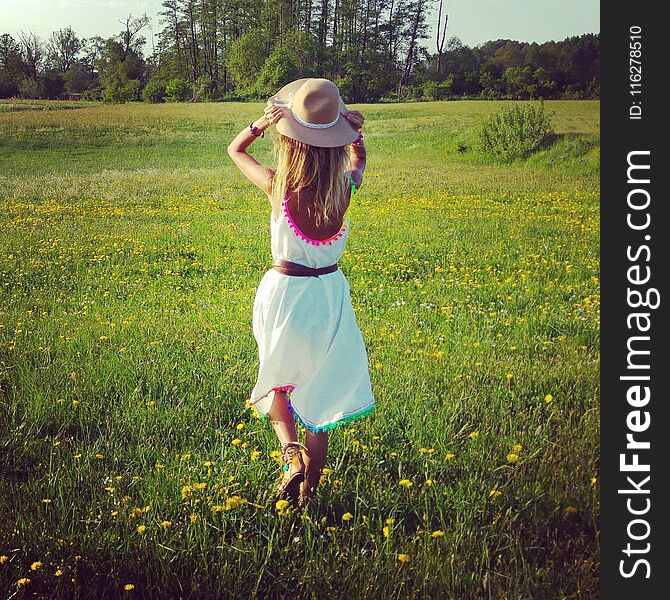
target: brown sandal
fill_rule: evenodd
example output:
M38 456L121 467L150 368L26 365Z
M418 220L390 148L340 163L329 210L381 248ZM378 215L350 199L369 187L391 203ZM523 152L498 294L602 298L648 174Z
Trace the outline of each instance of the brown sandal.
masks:
M315 488L309 486L306 477L300 484L298 497L297 504L298 508L305 508L314 501L315 497Z
M287 477L283 476L277 485L275 491L275 500L283 499L290 500L295 504L298 502L301 485L305 479L306 473L306 468L300 448L304 448L306 450L305 446L297 442L288 442L282 446L282 460L286 463L284 467L284 472L288 474L293 466L294 472Z

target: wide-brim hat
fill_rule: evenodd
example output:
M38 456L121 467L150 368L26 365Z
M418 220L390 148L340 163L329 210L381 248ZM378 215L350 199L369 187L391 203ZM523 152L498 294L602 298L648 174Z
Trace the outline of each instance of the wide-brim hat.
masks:
M358 138L358 132L342 114L347 108L342 100L336 84L325 78L301 78L285 85L267 101L284 107L284 115L276 124L277 133L313 146L322 147L337 147L350 144Z

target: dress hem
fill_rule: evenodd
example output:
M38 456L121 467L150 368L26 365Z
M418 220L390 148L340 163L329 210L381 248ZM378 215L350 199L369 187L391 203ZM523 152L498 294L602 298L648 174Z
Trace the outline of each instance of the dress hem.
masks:
M334 421L327 422L321 425L312 425L306 422L304 418L296 411L291 402L290 393L295 389L294 385L274 386L271 391L276 390L289 392L287 396L289 412L295 417L304 428L314 433L328 431L347 424L362 417L369 415L375 411L375 404L373 403L341 418ZM255 402L248 401L248 405L253 408L257 417L264 421L270 420L268 416L260 411L255 405L260 400L269 394L269 392L261 397Z

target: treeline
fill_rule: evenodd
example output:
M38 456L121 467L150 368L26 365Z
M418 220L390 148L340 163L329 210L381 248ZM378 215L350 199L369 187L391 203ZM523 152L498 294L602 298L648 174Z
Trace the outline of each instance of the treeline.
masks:
M265 98L289 81L301 77L326 77L336 82L346 102L429 100L466 98L507 99L548 98L593 98L599 95L599 35L589 34L541 44L498 39L470 49L454 36L447 38L448 16L441 0L165 0L159 15L162 29L147 42L149 18L124 18L119 34L107 39L97 36L87 39L79 38L70 27L54 31L46 42L32 33L21 33L18 40L7 34L0 35L0 97L99 99L118 102L129 101L243 100ZM427 15L437 7L436 47L433 53L421 43L431 35Z

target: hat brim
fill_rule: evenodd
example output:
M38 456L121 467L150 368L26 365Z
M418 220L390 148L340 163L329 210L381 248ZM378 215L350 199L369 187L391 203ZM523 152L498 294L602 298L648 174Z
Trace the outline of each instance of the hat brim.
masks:
M284 116L276 124L277 132L288 137L316 147L339 147L353 143L358 137L358 133L341 113L348 110L341 97L338 118L335 124L327 128L311 128L303 125L294 118L289 108L284 108ZM287 97L290 91L294 96L297 91L309 78L302 78L289 83L284 86L272 96Z

